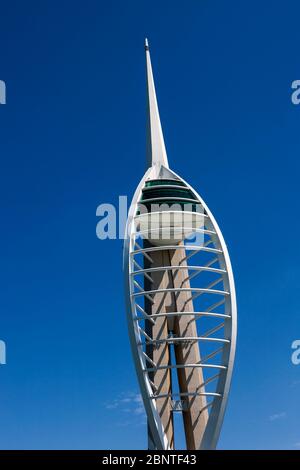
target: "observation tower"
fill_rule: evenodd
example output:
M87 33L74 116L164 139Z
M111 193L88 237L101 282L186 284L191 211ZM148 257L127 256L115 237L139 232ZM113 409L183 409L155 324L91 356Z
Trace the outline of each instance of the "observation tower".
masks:
M229 256L224 239L215 219L200 195L184 180L169 167L159 113L153 77L148 41L145 40L146 59L148 123L147 138L147 169L135 192L129 211L124 246L124 272L128 327L132 353L148 423L148 449L175 450L179 436L185 435L186 449L214 449L217 445L228 397L235 354L237 315L234 280Z

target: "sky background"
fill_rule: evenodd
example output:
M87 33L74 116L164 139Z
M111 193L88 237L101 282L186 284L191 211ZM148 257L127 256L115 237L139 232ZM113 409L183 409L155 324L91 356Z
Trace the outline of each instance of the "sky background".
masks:
M299 408L300 368L291 363L291 342L300 338L299 305L300 252L297 246L300 234L299 199L300 106L291 104L291 82L300 78L299 1L158 1L20 1L0 2L0 78L7 84L7 104L0 107L0 209L1 213L0 274L0 338L7 344L7 365L0 367L0 448L5 449L115 449L146 448L146 428L128 341L123 290L121 240L99 241L96 236L96 207L103 202L117 204L119 194L131 196L145 170L145 91L144 36L149 38L162 123L170 165L202 195L222 228L231 256L236 281L239 317L237 352L230 398L218 448L223 449L300 449Z

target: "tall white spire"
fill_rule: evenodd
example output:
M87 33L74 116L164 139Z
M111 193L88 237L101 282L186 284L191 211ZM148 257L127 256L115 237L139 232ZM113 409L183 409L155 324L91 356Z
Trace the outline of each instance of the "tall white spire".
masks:
M150 167L154 165L163 165L168 168L168 162L161 124L160 119L156 95L149 49L148 40L145 38L146 64L147 80L148 114L147 144L147 167Z

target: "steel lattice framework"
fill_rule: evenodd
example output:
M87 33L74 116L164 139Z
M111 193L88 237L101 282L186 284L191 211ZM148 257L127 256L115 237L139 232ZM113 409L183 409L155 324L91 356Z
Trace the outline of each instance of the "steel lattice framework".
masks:
M148 43L146 44L149 119L148 142L148 168L136 190L129 211L124 248L124 270L129 334L136 371L148 421L149 449L174 449L176 442L176 426L172 415L177 411L182 414L187 449L212 449L216 447L224 415L230 384L234 359L236 338L236 303L234 281L229 255L221 232L213 216L204 201L192 187L169 168L159 116L153 79Z

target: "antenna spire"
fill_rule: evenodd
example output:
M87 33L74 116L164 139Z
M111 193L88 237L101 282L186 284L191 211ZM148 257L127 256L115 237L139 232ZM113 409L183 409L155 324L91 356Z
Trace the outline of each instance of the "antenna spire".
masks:
M146 63L147 83L147 102L148 108L147 151L147 167L150 167L154 165L163 165L168 168L168 162L159 113L153 76L148 40L146 37L145 42Z

